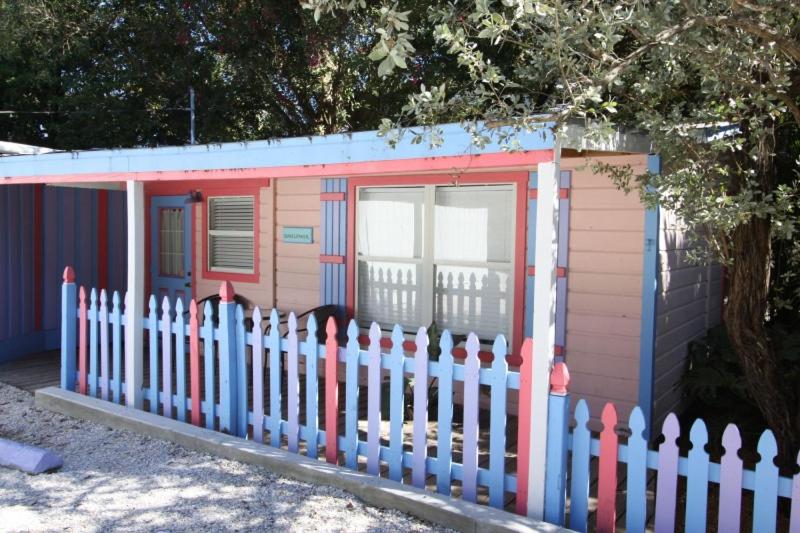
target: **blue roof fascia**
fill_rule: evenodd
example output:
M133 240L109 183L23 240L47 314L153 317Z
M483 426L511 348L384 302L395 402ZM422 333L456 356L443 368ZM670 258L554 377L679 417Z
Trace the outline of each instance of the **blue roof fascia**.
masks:
M482 149L472 145L469 133L459 124L440 125L444 142L439 148L432 148L426 143L412 144L413 135L407 132L394 149L390 147L385 138L378 136L376 131L232 143L169 147L76 151L0 158L0 178L108 173L156 172L304 166L485 154L502 152L503 148L495 138ZM550 123L542 123L542 128L538 131L517 133L517 137L522 150L552 149L555 145Z

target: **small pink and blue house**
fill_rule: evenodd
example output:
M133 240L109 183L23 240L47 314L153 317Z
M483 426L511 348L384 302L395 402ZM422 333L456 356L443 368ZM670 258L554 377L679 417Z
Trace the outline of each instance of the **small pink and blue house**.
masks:
M659 165L644 139L623 135L604 146L594 145L574 127L564 139L554 139L546 129L520 136L522 151L508 152L494 142L476 149L460 125L446 125L443 146L435 149L404 139L394 150L373 132L213 145L49 153L0 157L0 361L59 347L59 285L65 264L74 265L79 284L129 292L128 308L137 317L145 316L148 293L187 301L216 295L221 281L232 281L244 307L302 312L321 308L342 319L354 318L366 329L373 321L385 327L400 323L411 340L418 327L433 325L460 335L475 331L488 355L494 335L504 334L511 354L517 354L524 338L533 337L536 360L564 359L570 366L572 394L587 399L594 414L609 400L624 412L641 405L649 426L657 427L669 411L680 408L680 379L686 365L687 343L720 321L721 275L719 268L695 266L686 262L684 229L669 211L644 209L636 196L623 194L606 176L592 173L591 162L612 162L658 173ZM141 354L142 345L128 347ZM509 396L512 411L517 400Z

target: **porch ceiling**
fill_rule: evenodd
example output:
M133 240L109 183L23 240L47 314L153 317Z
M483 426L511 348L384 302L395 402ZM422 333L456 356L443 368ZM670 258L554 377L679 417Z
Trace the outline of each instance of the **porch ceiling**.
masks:
M247 142L173 147L63 152L2 158L0 162L0 184L96 182L187 180L310 177L480 170L488 168L534 168L539 162L552 160L555 142L549 127L533 132L520 134L518 138L523 149L517 152L504 152L501 145L495 141L482 148L473 147L468 133L458 123L441 126L444 142L440 148L433 148L423 143L414 145L410 135L406 135L396 148L392 148L374 131L356 133Z

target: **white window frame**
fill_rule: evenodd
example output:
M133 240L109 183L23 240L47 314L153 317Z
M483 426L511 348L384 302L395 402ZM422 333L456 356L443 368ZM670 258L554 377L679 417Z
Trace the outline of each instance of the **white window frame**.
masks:
M256 197L252 195L222 195L208 197L207 202L206 216L207 226L206 230L207 262L207 271L212 272L232 273L241 274L254 274L256 266L256 258L255 247L259 244L255 242L256 235L255 226L258 222L256 219ZM250 199L253 204L253 228L249 231L223 230L212 230L211 225L211 205L214 200L237 199L243 199ZM251 237L253 241L253 245L251 250L253 267L249 269L218 267L212 265L211 236L226 237Z
M356 211L354 235L355 241L354 254L354 311L357 322L361 322L358 308L359 296L358 270L360 261L384 261L422 265L422 273L420 283L420 293L422 297L421 314L422 326L427 328L433 321L435 293L435 264L446 266L469 266L494 268L498 270L507 268L509 275L508 302L509 310L507 328L508 334L506 338L509 348L513 345L514 321L520 318L514 316L514 304L517 297L516 290L516 238L517 224L513 225L515 234L512 239L510 263L458 261L434 260L434 250L436 191L437 187L448 187L450 184L435 184L393 185L389 184L357 186L355 202ZM401 188L399 187L424 189L423 199L424 220L428 221L427 227L423 227L422 257L418 259L391 258L380 256L358 255L358 205L360 201L360 191L364 189ZM511 185L514 199L518 193L516 182L470 183L464 186L477 186ZM513 211L512 218L516 222L517 201L513 201L511 207ZM406 338L411 339L415 337L415 332L404 332ZM489 342L482 347L491 346L492 339L482 339ZM368 329L361 324L361 329Z

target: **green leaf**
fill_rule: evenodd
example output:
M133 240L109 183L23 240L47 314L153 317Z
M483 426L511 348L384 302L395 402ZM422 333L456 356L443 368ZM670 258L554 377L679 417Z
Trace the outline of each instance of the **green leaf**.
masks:
M392 73L395 67L395 63L390 54L381 62L378 68L378 74L381 78L387 76Z
M380 42L374 47L368 56L369 60L377 61L382 59L386 57L388 53L384 43Z
M389 54L389 56L392 60L395 66L405 69L407 66L404 58L399 53L395 47Z

